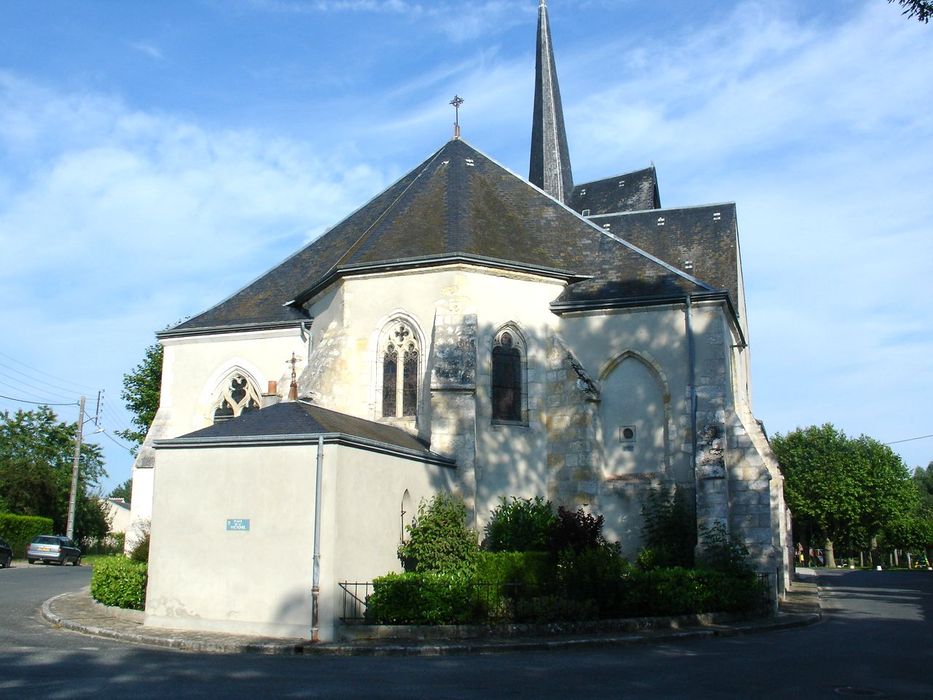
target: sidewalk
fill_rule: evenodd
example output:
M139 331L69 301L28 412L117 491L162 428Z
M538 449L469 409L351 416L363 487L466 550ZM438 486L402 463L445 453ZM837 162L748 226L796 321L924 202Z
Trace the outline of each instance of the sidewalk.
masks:
M598 632L583 634L531 634L521 637L446 640L402 639L368 639L345 642L312 643L306 640L292 640L144 627L141 613L103 606L92 600L87 589L80 592L63 594L50 599L42 605L42 616L54 626L78 632L127 642L189 651L219 653L255 653L285 655L440 655L532 650L549 650L654 643L679 640L731 636L771 631L814 624L821 619L816 577L804 570L794 584L779 612L772 617L719 623L716 616L702 616L694 626L685 627L676 619L653 619L653 629L639 629L629 632Z

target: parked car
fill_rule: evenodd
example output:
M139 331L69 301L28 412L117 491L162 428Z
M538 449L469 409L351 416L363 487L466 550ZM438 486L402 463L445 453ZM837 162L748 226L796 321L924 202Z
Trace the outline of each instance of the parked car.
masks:
M12 558L12 547L4 540L0 538L0 568L8 568L11 566Z
M70 560L74 566L80 566L81 550L66 536L44 535L36 538L30 544L27 551L27 560L29 564L40 562L44 563L55 562L63 566Z

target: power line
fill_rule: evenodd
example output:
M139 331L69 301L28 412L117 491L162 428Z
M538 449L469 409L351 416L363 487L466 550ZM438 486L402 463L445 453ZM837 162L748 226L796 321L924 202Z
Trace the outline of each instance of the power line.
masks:
M907 442L913 441L930 438L933 438L933 434L926 435L915 437L899 440L888 442L884 444L890 445Z
M35 372L27 373L0 362L0 366L31 381L38 381L42 382L48 387L70 393L74 393L77 391L73 388L70 388L55 384L40 376L32 376L38 374ZM35 386L20 379L9 377L14 380L31 386Z
M36 374L51 378L80 389L80 392L88 392L97 391L97 389L92 387L71 381L71 380L56 376L33 367L1 351L0 352L0 356L4 357L29 370Z
M99 431L115 444L122 448L131 454L133 454L132 449L121 443L114 438L105 430Z
M36 405L55 406L72 406L77 405L78 401L67 403L58 403L40 402L23 399L2 395L0 395L0 398L16 402Z
M60 399L64 397L55 393L47 392L46 387L40 387L6 375L0 374L0 378L7 379L11 379L14 383L10 383L6 381L0 381L2 385L15 390L41 396L52 396Z

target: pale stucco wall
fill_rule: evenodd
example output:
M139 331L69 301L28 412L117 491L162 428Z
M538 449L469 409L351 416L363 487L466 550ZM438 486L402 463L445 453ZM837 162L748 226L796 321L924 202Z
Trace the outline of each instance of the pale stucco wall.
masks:
M140 528L145 527L152 514L152 467L154 456L151 444L153 440L176 437L210 425L215 401L219 398L224 380L234 371L243 372L253 382L260 393L266 392L269 380L278 382L277 395L285 397L288 392L291 368L287 362L294 352L302 364L307 360L307 345L301 341L299 329L284 329L163 339L163 371L159 411L134 463L131 525L127 539L127 550L133 546ZM298 364L299 373L304 365Z
M315 463L316 447L225 448L157 451L146 616L147 625L304 638L310 633L310 594ZM249 531L227 530L227 519L249 519Z
M310 639L315 484L317 445L311 444L288 446L157 449L146 625L163 627ZM328 443L323 447L319 621L319 639L332 640L340 611L340 581L367 581L400 567L396 554L400 536L402 495L407 491L413 507L450 483L453 469L404 458ZM249 520L249 531L227 530L227 519Z

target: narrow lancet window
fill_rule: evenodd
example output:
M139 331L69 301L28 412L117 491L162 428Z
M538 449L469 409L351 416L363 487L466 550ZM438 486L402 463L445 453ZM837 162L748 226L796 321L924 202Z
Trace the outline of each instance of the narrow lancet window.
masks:
M417 400L418 351L413 345L405 352L404 359L404 372L402 392L403 416L416 416Z
M521 421L523 417L523 352L512 331L504 330L496 337L492 352L492 419L499 421Z
M390 343L387 348L383 358L383 416L396 416L396 389L398 370L398 352L394 345Z

